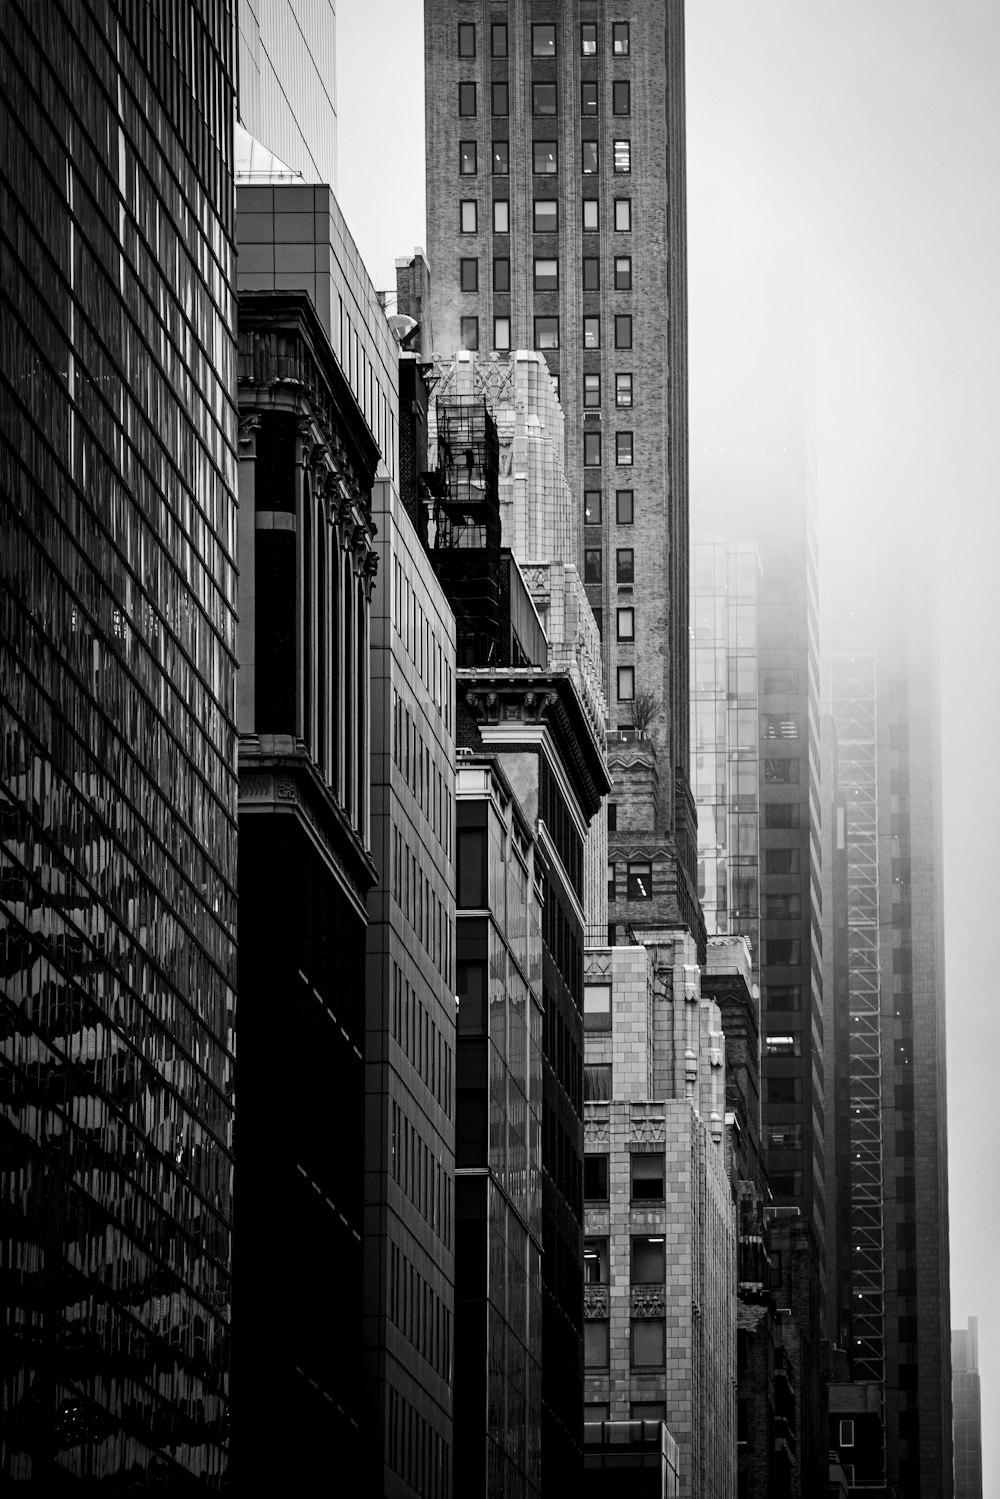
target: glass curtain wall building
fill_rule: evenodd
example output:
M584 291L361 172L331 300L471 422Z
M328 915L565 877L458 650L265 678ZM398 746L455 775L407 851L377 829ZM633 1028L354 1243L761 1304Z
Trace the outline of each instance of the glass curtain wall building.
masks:
M29 5L12 0L0 10L0 212L4 309L0 385L0 995L3 1410L0 1485L45 1494L61 1487L220 1490L226 1473L235 922L235 469L231 12L224 3L135 5L69 0Z

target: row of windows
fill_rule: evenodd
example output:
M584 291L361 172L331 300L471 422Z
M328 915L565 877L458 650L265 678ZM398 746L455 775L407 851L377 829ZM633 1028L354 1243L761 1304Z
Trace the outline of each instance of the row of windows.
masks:
M652 870L650 861L642 860L628 861L626 872L626 878L622 896L628 900L652 900ZM612 860L608 862L608 899L613 900L618 899L618 888L616 866ZM619 668L619 674L624 670L631 674L630 686L634 691L634 668ZM623 681L619 675L619 690Z
M559 141L537 139L532 141L532 170L534 175L555 175L559 170ZM464 139L459 141L459 175L464 176L477 176L479 169L479 153L477 139ZM510 176L510 144L508 139L493 140L491 157L493 175ZM599 141L585 138L581 143L580 168L583 175L596 175L599 171ZM627 137L613 141L613 172L620 175L631 174L631 141Z
M393 1179L446 1247L451 1249L452 1233L452 1182L435 1153L424 1141L417 1130L397 1103L392 1100L390 1126L390 1172Z
M533 285L535 291L558 291L560 284L559 260L555 257L535 257L533 265ZM479 261L477 257L461 257L460 262L460 287L463 292L475 293L480 290ZM628 291L632 289L632 257L614 256L613 286L616 291ZM597 291L601 290L600 258L588 256L582 259L582 286L584 291ZM510 292L510 258L494 258L493 263L493 289L497 292ZM597 200L586 200L595 204Z
M398 828L393 830L393 848L392 893L395 901L448 986L453 983L452 966L454 946L452 925L447 912L422 868L420 857L412 852L402 831Z
M634 501L634 491L630 489L618 489L615 494L615 502L616 524L621 525L634 525L635 506ZM589 526L597 526L602 524L603 516L603 498L601 490L584 490L584 525ZM601 582L599 559L595 564L598 576L589 581ZM632 580L619 576L619 581L627 582Z
M558 316L535 316L532 347L539 350L554 350L560 348L560 320ZM460 318L460 345L463 349L478 350L480 345L479 316L469 315ZM493 348L503 351L511 348L511 318L507 315L496 315L493 321ZM614 315L615 349L632 350L632 317L628 315ZM583 348L588 349L601 348L600 316L594 315L583 317ZM633 381L631 372L622 372L616 379L616 405L625 408L632 407ZM590 407L601 406L600 374L585 375L584 388L584 405ZM631 433L617 435L624 440L618 443L619 454L627 448L629 457L618 456L618 463L631 463ZM597 457L584 462L600 464L600 433L586 434L597 439Z
M634 548L616 548L616 582L620 585L634 585L634 565L635 553ZM597 548L586 548L584 555L584 582L590 584L600 584L603 580L603 552Z
M555 996L546 989L544 997L543 1022L543 1051L546 1060L555 1073L567 1095L574 1113L578 1115L582 1109L582 1081L581 1050L569 1028ZM546 1110L543 1125L547 1126L551 1111Z
M448 1117L452 1117L452 1092L453 1060L452 1049L415 990L393 959L392 964L392 991L390 1025L392 1034Z
M537 117L549 117L558 115L558 84L554 82L533 81L531 94L532 114ZM469 118L478 116L478 84L472 80L458 83L458 117ZM509 116L509 85L507 80L493 80L490 89L490 112L492 116L502 118ZM628 79L615 79L612 84L612 113L616 116L629 116L631 112L631 85ZM599 115L598 83L594 80L581 82L580 114L589 117Z
M663 1284L665 1280L665 1235L636 1234L630 1236L630 1284ZM611 1284L609 1242L607 1238L589 1238L585 1239L584 1263L586 1284Z
M559 199L537 199L533 199L533 232L538 233L557 233L559 228ZM632 231L632 202L630 198L616 197L613 201L613 225L615 233L627 233ZM479 232L479 205L476 199L460 200L460 233L475 234ZM510 203L508 199L494 199L492 204L493 232L499 234L510 234ZM582 224L585 232L597 232L600 227L600 200L596 198L583 198L582 203Z
M432 1368L444 1379L450 1379L452 1348L452 1314L426 1280L422 1277L397 1244L390 1242L389 1285L388 1309L390 1319Z
M665 1158L662 1152L632 1151L630 1155L630 1196L633 1203L663 1202L665 1195ZM584 1162L584 1196L586 1201L605 1202L609 1201L609 1155L587 1153ZM585 1090L587 1086L586 1074L601 1070L587 1066L585 1070ZM610 1085L607 1089L607 1097L610 1098ZM605 1070L610 1074L609 1064Z
M446 730L451 728L452 674L441 640L435 637L431 620L425 612L400 559L395 559L395 584L393 602L393 621L395 629L413 662L439 716L443 718Z
M409 711L405 708L397 691L393 688L393 758L446 855L450 859L452 850L453 798L447 783L447 774L432 763L431 751Z
M445 1441L405 1399L397 1389L391 1387L388 1394L386 1448L389 1466L415 1491L429 1499L443 1499L452 1492L450 1450Z
M552 23L533 23L531 27L531 56L537 58L552 58L557 56L557 26ZM630 23L626 21L613 21L610 27L611 56L618 58L630 56ZM497 59L509 56L510 33L507 22L492 22L490 28L490 54ZM459 22L458 27L458 57L474 59L477 55L477 27L475 23ZM586 57L597 56L599 28L595 21L580 24L580 55Z

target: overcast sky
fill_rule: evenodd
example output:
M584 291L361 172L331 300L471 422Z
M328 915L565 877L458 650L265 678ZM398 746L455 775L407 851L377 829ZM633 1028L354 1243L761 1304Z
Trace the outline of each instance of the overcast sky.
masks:
M688 142L692 507L697 509L697 449L724 440L728 413L761 410L782 382L769 353L768 329L800 340L812 390L820 500L829 515L859 507L882 527L922 536L940 560L953 1327L980 1317L986 1499L1000 1497L1000 1146L991 1095L1000 1054L1000 967L992 946L1000 909L1000 442L1000 2L985 0L688 0ZM340 203L377 287L394 285L393 259L425 243L421 0L337 0Z

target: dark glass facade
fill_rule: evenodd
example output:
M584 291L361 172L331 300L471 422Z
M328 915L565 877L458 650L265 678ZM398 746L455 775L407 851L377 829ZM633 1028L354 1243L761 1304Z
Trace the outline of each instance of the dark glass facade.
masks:
M0 1150L3 1401L0 1481L15 1491L219 1491L226 1475L235 921L235 524L231 17L225 5L12 4L0 11L0 267L4 300L0 392Z

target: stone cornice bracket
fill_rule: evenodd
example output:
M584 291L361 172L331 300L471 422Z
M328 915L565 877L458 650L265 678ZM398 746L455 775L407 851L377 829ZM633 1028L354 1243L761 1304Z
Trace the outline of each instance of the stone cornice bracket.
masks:
M256 459L256 436L261 426L261 418L259 413L252 412L240 417L238 425L238 442L240 458Z
M316 445L313 422L307 419L297 422L298 452L297 461L303 468L308 470L311 466Z
M363 579L366 598L370 605L375 587L379 561L378 554L371 549L365 558L363 568Z

